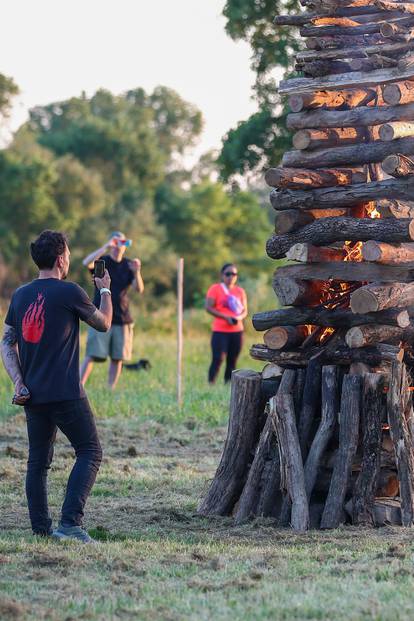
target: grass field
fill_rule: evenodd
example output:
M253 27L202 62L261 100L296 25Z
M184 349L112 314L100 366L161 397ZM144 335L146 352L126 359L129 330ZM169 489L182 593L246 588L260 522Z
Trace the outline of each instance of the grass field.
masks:
M229 389L220 384L212 390L206 385L205 376L209 357L208 336L192 334L185 344L185 406L180 413L175 406L174 383L175 346L173 336L137 335L136 354L150 359L154 368L148 373L124 372L117 393L109 394L105 388L105 368L97 367L87 389L97 417L105 451L104 461L88 504L86 526L100 542L99 546L64 545L31 536L23 489L26 453L25 425L22 411L9 405L12 387L0 372L0 487L0 620L46 619L54 620L97 619L168 620L205 620L344 619L410 620L414 618L414 552L412 532L399 528L384 528L373 531L345 528L335 531L295 535L287 530L277 530L269 519L234 528L230 519L203 519L196 514L197 503L215 469L225 435ZM50 477L50 498L53 515L57 519L64 486L72 461L71 449L60 436ZM246 347L240 366L258 368L248 357Z

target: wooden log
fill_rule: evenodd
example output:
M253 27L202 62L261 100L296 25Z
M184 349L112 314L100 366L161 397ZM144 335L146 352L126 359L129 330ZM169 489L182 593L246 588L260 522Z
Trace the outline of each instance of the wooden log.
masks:
M343 263L300 264L280 266L275 272L274 279L278 281L280 287L280 281L284 279L296 279L307 282L322 281L334 281L356 283L363 281L373 283L381 282L381 285L372 284L361 287L351 293L351 306L353 300L364 298L366 295L356 295L359 291L364 290L368 287L375 291L379 288L378 296L393 295L393 287L400 296L404 296L404 306L410 305L411 293L409 288L413 280L414 268L407 267L378 265L374 263L356 262L341 262ZM366 310L365 312L372 312L392 307L392 303L390 306Z
M330 487L321 522L321 529L337 528L341 521L348 484L351 474L352 463L357 449L361 394L361 377L356 375L346 375L343 380L340 415L339 434L339 448L334 468Z
M414 135L414 123L406 122L395 122L391 123L385 124L379 127L379 136L381 140L385 141L389 141L394 140L398 138Z
M357 480L353 496L353 505L352 509L353 525L375 526L374 509L374 502L380 471L380 459L382 435L382 426L381 422L384 379L382 375L369 373L363 376L362 401L361 415L362 421L362 447L363 451L360 474Z
M282 306L296 305L300 305L305 303L309 306L314 306L319 304L324 288L323 282L318 282L302 281L299 279L286 278L274 283L274 291L279 301Z
M278 188L301 189L341 186L359 183L365 183L367 180L367 172L362 168L354 168L318 170L292 169L279 167L268 169L265 174L265 181L269 186Z
M367 13L366 15L353 12L348 8L343 9L339 8L334 12L307 13L284 15L278 15L274 18L273 23L279 26L301 26L307 24L313 24L334 23L338 25L346 25L368 23L384 20L384 12L377 12ZM396 11L386 14L394 17L401 17L401 11Z
M317 478L323 455L332 436L339 409L339 380L338 367L330 365L322 367L322 383L321 392L322 396L321 401L322 406L321 411L321 420L307 457L304 470L305 476L305 487L308 499L310 500Z
M365 47L354 46L346 48L342 48L319 50L308 50L299 52L296 56L297 62L308 62L313 60L346 59L358 57L365 57L377 54L383 54L389 56L400 56L405 53L407 53L414 48L414 44L411 40L406 42L389 43L385 43L363 46Z
M399 154L394 154L387 157L382 163L382 167L385 173L392 176L396 178L406 177L414 174L414 161L406 156Z
M300 35L303 37L310 37L351 35L353 36L358 35L371 34L381 32L382 35L386 37L392 36L401 32L406 32L406 28L414 24L414 20L413 16L400 17L396 18L390 18L386 21L372 21L359 24L350 20L350 23L342 24L335 24L319 25L309 24L303 25L300 29ZM391 29L385 27L392 26Z
M295 347L300 345L308 335L308 330L306 326L286 326L274 327L265 332L263 338L265 345L271 349L285 349L291 347Z
M294 307L296 308L281 309L253 314L252 322L256 331L264 331L276 326L291 325L314 325L326 327L349 328L354 326L375 324L379 323L384 325L397 326L404 328L410 325L410 319L407 310L397 309L393 308L375 313L357 314L348 309L339 309L331 310L321 307L316 308L302 307Z
M403 12L408 13L414 14L414 5L410 2L404 2L384 0L376 0L376 6L380 9L390 11L398 10Z
M365 134L363 129L355 128L333 128L331 129L319 129L299 130L293 137L293 145L296 149L303 150L307 149L311 150L314 149L341 146L345 146L349 144L354 144L363 142L365 138Z
M317 220L297 231L283 235L275 235L268 240L266 248L268 256L275 259L282 258L293 245L299 243L310 243L316 245L327 245L337 241L367 241L372 238L390 243L399 243L412 241L414 237L414 221L410 219L393 219L345 218L329 218ZM347 264L350 269L358 269L356 265Z
M390 427L390 431L394 446L398 470L400 485L401 507L402 522L403 526L413 526L414 522L414 455L413 446L404 413L404 408L405 392L407 391L408 385L405 366L398 363L393 363L387 402L388 419Z
M371 240L362 244L362 256L365 261L370 261L386 265L399 265L405 263L414 263L414 243L394 245L384 243Z
M322 367L321 355L311 357L306 372L306 376L302 400L302 405L298 422L298 431L299 441L303 463L305 463L308 453L311 440L311 430L313 422L320 411L321 403L321 389Z
M279 453L273 426L272 416L268 415L265 425L260 437L252 464L250 468L248 477L239 501L235 515L235 523L239 524L255 516L267 516L276 515L276 511L278 496L281 496L280 487L280 466ZM271 488L273 494L268 494Z
M353 89L351 90L329 91L315 91L310 93L293 95L289 97L288 104L292 112L299 112L306 109L324 108L331 109L346 107L353 108L357 106L365 106L376 98L376 93L374 89Z
M409 177L398 179L389 179L340 187L328 187L309 190L272 189L270 195L271 203L275 210L292 209L312 209L335 208L338 204L342 207L353 207L362 202L368 202L383 199L393 199L410 200L414 195L414 178Z
M402 340L404 333L403 329L395 326L379 325L365 325L350 328L346 334L345 339L346 344L351 348L365 347L366 346L381 342L394 342L398 340Z
M404 104L393 106L365 106L357 107L347 110L334 111L321 108L304 112L298 112L294 114L288 114L287 119L287 128L294 130L321 128L349 127L372 126L387 123L403 121L410 122L414 117L414 104Z
M289 95L309 93L326 90L337 90L349 88L375 87L379 84L384 84L399 82L414 79L414 75L413 68L410 67L402 73L398 68L389 68L381 69L370 72L352 72L323 77L319 79L303 78L295 78L287 80L283 80L279 83L278 92L282 95ZM399 103L408 103L408 101L402 100L395 102L386 102L392 105ZM385 98L384 89L383 90L383 97Z
M274 378L279 377L283 374L283 369L277 365L272 363L268 363L270 364L266 364L262 371L262 379L265 380Z
M414 81L402 81L391 84L388 84L382 87L382 95L385 103L391 106L394 106L400 104L409 104L414 102Z
M345 166L362 165L367 162L381 162L389 155L397 153L409 156L414 154L414 137L406 137L390 142L384 142L380 141L327 149L320 149L312 151L304 151L294 150L286 152L282 159L283 166L290 167L318 168L325 167L338 167Z
M293 530L301 532L306 531L309 527L309 511L306 494L303 468L298 437L296 427L294 407L292 392L295 378L295 371L288 370L284 373L277 396L270 401L270 411L275 426L281 458L281 466L286 488L292 504L291 515L291 523Z
M306 225L311 223L318 219L329 217L352 216L359 217L355 209L348 209L315 210L302 211L300 210L286 210L277 213L275 220L275 233L282 234L294 231L299 229ZM414 218L414 207L413 205L412 215Z
M414 218L414 203L410 202L405 202L392 200L381 200L376 203L376 209L380 214L381 218L389 218L391 217L399 219L406 218Z
M386 39L379 33L372 33L374 34L362 35L346 35L324 36L314 37L308 38L305 42L306 48L313 50L324 50L334 48L336 49L341 48L347 49L354 46L365 46L381 45L385 43ZM401 40L400 36L393 38L393 40Z
M353 312L362 314L370 312L375 312L389 308L400 308L414 305L414 282L395 282L388 285L384 284L378 285L374 284L370 284L360 288L351 294L351 300L350 305Z
M286 254L286 258L292 261L296 261L306 263L312 263L329 262L344 261L347 254L345 250L340 248L320 247L314 246L310 244L294 244Z
M218 469L205 498L200 502L199 513L203 515L229 515L240 495L247 477L250 455L257 443L260 431L261 403L261 374L248 370L239 370L232 373L229 424L227 437Z

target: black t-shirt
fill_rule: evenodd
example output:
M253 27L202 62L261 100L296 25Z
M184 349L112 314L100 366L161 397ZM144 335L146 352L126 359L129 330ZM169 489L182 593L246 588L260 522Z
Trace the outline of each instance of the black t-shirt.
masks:
M112 325L120 325L129 324L133 322L129 309L129 301L127 292L135 277L134 273L129 266L128 260L124 258L119 262L114 261L109 254L102 257L105 262L105 266L111 278L111 289L113 309L113 314ZM100 303L100 294L96 288L94 298L94 303L99 309Z
M79 319L86 321L96 310L85 291L75 283L63 281L53 278L35 280L17 289L12 298L5 322L16 329L18 348L24 383L30 391L31 396L28 405L56 402L83 398L85 393L80 383L79 368Z

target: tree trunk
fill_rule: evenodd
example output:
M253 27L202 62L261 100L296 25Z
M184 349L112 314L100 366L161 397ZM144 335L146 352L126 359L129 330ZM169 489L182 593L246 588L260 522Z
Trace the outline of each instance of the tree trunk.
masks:
M363 379L362 406L362 439L363 453L360 473L355 488L353 498L353 523L357 525L374 526L375 522L374 513L374 501L380 469L380 460L382 436L382 430L381 419L383 403L383 376L378 374L364 374Z
M347 488L351 474L352 463L357 449L360 410L361 390L361 377L356 375L345 375L343 381L339 430L339 448L332 476L331 483L322 518L321 523L321 528L335 528L340 525Z
M351 294L351 301L350 305L353 312L362 314L367 313L380 311L381 310L395 307L399 308L414 305L414 282L394 282L388 285L380 285L370 284L360 288ZM372 279L370 278L366 280L382 280L380 279Z
M226 441L220 463L213 481L206 496L200 505L199 512L203 515L230 515L246 481L251 453L257 443L260 431L261 407L261 374L248 370L237 370L232 375L229 427Z

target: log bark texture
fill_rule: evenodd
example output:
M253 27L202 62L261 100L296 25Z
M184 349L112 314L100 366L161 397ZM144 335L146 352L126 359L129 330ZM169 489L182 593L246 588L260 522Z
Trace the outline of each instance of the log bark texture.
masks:
M351 294L351 308L360 313L352 303L352 300L361 299L359 293L362 289L366 291L373 291L375 298L385 302L388 296L392 296L392 300L389 300L389 306L380 306L363 312L375 312L384 308L390 308L397 305L391 302L399 296L404 300L398 306L413 305L412 294L414 269L398 266L384 266L373 263L363 263L341 262L343 263L319 264L301 264L282 266L275 271L274 285L281 288L285 278L292 280L298 279L302 282L311 281L315 279L321 281L334 280L342 282L355 282L364 281L389 283L382 285L366 285Z
M327 91L319 91L303 94L293 95L289 97L288 102L290 108L292 112L299 112L303 110L309 110L319 108L335 109L345 107L353 108L360 105L366 105L376 99L376 93L374 89L353 89L351 90Z
M300 130L294 134L292 141L295 149L303 150L308 149L308 150L340 146L345 146L349 144L357 144L364 141L364 130L360 128L334 128L330 129L323 128L319 129L312 129ZM403 134L407 136L412 134Z
M319 247L308 244L294 244L286 254L287 259L300 262L307 263L332 262L343 262L347 254L345 249L325 247Z
M331 483L321 522L321 528L335 528L340 525L343 512L347 488L351 474L352 463L356 452L358 439L361 393L361 377L357 375L345 375L343 381L341 403L339 431L339 448L332 476Z
M404 335L404 330L400 327L375 324L373 325L357 326L352 328L346 333L345 342L350 348L363 347L377 343L384 342L395 342L402 339Z
M382 163L382 167L385 173L392 176L396 178L406 177L414 174L414 161L406 156L399 154L395 154L387 157Z
M289 278L284 278L274 282L274 291L282 306L295 305L300 305L305 303L309 306L314 306L319 304L324 287L324 282L311 282L304 280Z
M265 174L265 179L267 184L272 187L292 189L311 189L323 187L331 187L339 185L349 185L355 183L364 183L367 179L367 173L362 168L358 169L349 169L345 168L341 169L310 170L302 169L291 169L278 167L268 169Z
M285 349L291 347L296 347L303 343L304 339L308 336L308 329L304 326L296 326L285 325L287 326L273 327L265 332L263 339L266 346L272 349Z
M414 305L414 283L409 281L407 282L393 282L389 285L382 285L370 284L360 288L351 294L351 300L350 305L353 312L361 314L375 312L389 308L398 308L410 306ZM372 279L376 281L381 279Z
M380 460L382 436L382 425L381 420L383 404L383 376L378 374L364 374L363 379L362 402L361 414L362 418L362 443L363 453L360 473L353 493L353 523L357 525L375 526L374 510L374 501L380 469Z
M220 463L215 476L206 496L200 504L199 511L201 515L229 515L238 499L246 481L251 453L257 443L260 431L261 407L261 374L248 370L239 370L232 374L229 427L226 441Z
M364 260L378 263L386 265L400 265L406 263L414 263L414 243L394 245L384 243L371 240L362 244L362 256Z

